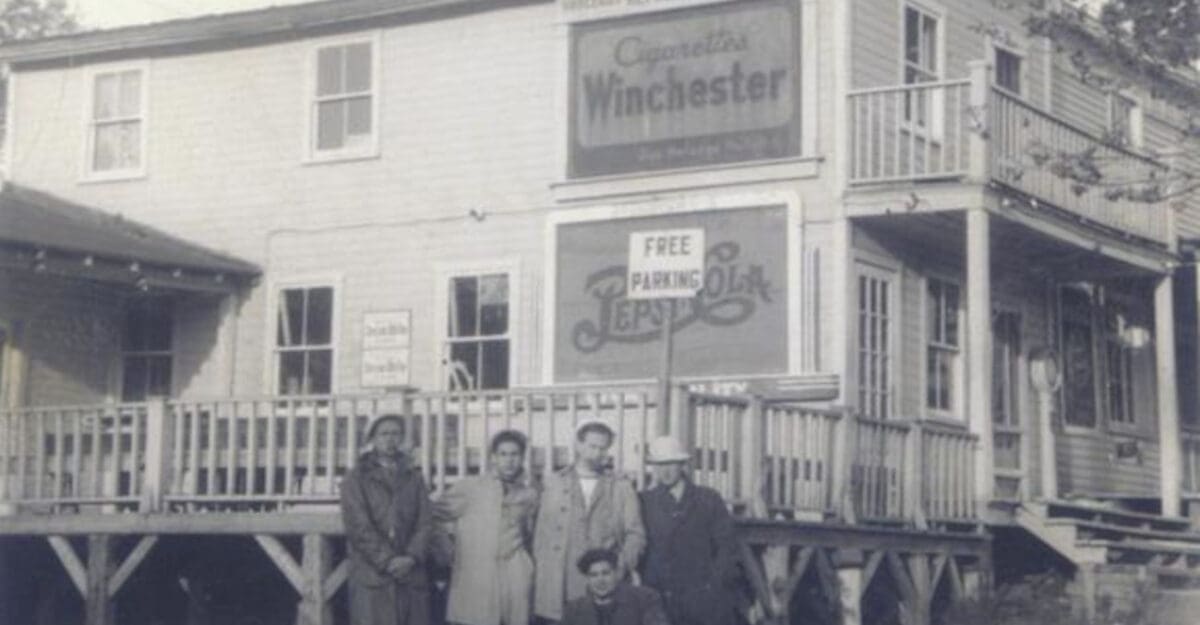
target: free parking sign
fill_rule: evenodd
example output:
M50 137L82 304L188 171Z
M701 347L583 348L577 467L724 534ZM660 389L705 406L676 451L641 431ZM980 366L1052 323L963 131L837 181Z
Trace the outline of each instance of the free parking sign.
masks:
M705 233L703 229L696 228L631 232L629 238L629 257L627 267L627 299L686 298L694 297L704 284Z

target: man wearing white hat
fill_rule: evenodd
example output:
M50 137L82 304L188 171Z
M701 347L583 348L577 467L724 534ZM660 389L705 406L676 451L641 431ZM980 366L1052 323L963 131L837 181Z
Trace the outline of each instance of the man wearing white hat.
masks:
M577 567L577 560L590 549L603 548L618 554L617 579L622 579L636 566L645 543L645 536L638 505L638 498L632 483L608 472L608 451L614 441L614 431L601 421L587 421L577 426L575 438L575 462L558 472L546 467L534 535L533 549L536 568L534 592L535 615L543 622L560 622L566 602L587 596L586 577Z
M642 567L642 582L661 593L672 625L725 625L735 621L733 587L736 571L737 537L733 521L720 494L710 488L693 484L686 473L692 456L679 440L671 437L659 437L649 444L648 463L652 465L656 485L640 494L648 545Z

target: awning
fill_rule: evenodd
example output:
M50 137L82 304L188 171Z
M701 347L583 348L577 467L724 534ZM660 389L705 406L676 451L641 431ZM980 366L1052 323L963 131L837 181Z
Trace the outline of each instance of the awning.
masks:
M0 266L58 275L126 284L144 289L152 287L191 290L225 291L253 279L262 272L256 265L173 236L134 221L11 183L4 183L0 196Z

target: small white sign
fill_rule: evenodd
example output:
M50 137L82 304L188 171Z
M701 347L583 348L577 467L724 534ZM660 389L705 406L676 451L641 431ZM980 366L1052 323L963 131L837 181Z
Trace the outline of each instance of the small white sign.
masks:
M411 310L397 310L396 311L374 312L365 313L363 319L362 350L400 348L408 348L411 343Z
M691 298L703 287L704 276L705 234L703 229L673 229L630 232L628 269L626 278L627 292L626 297L630 299Z
M409 349L366 350L362 354L361 383L363 387L391 387L406 386L410 384Z

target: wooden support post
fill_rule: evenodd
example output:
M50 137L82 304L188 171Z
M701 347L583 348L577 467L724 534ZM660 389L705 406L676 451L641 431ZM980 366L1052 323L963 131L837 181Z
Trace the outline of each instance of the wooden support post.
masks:
M333 621L332 614L326 597L325 580L329 577L332 568L330 562L331 557L329 539L319 534L306 534L303 538L302 568L304 579L304 585L297 613L297 625L330 625Z
M864 562L863 551L847 549L838 551L835 558L835 563L839 585L839 595L841 611L841 625L863 625L861 609L861 599L867 587L864 578Z
M691 449L693 445L691 421L692 408L687 388L679 384L672 384L664 387L664 391L668 399L666 405L659 408L668 411L668 422L667 431L658 433L674 436L683 443L686 449Z
M163 503L169 479L171 452L171 426L166 397L151 398L147 405L147 413L145 467L143 491L140 508L143 513L159 512L163 510Z
M1097 611L1097 599L1096 566L1091 564L1082 564L1078 566L1076 577L1076 584L1079 595L1079 600L1075 607L1081 614L1085 621L1090 622L1095 618Z
M979 437L975 458L975 494L978 508L983 511L992 499L994 483L993 471L992 396L992 354L990 248L990 216L986 210L980 208L966 210L967 304L967 378L968 382L967 411L970 430Z
M87 585L85 597L85 625L110 625L115 622L115 605L110 599L109 582L112 571L111 559L113 536L105 534L93 534L88 536L87 573Z
M989 108L991 85L991 65L982 59L967 62L970 81L969 94L969 115L971 115L971 130L968 134L969 168L971 180L980 183L986 183L990 177L991 165L990 161L989 138L991 119Z
M1162 514L1166 516L1179 516L1181 512L1181 499L1182 459L1176 374L1173 293L1172 279L1169 275L1160 279L1156 287L1154 300L1155 312L1155 352L1158 394L1158 429L1160 444L1160 489Z
M82 597L87 597L87 570L66 537L55 535L47 536L48 542L66 571L70 580Z
M888 551L884 558L902 599L900 614L902 625L927 625L926 623L922 623L917 619L919 602L916 588L901 558L896 552Z
M907 562L914 594L911 612L914 625L931 625L931 607L935 589L932 583L929 556L922 553L908 555Z
M751 400L741 424L741 463L739 469L739 480L740 498L746 501L748 510L755 516L765 517L770 513L763 491L763 462L765 458L765 426L766 418L762 398L757 395L752 395Z
M853 472L857 451L857 426L855 417L850 409L844 409L835 425L836 431L834 456L835 468L832 475L834 482L832 489L835 508L843 521L850 524L857 523L857 513L855 505Z
M924 503L924 431L922 425L919 421L914 421L907 432L906 439L904 471L904 493L905 514L917 529L927 529L928 525Z
M284 576L292 587L300 594L304 595L306 586L302 570L281 542L274 536L262 534L254 535L256 541Z

